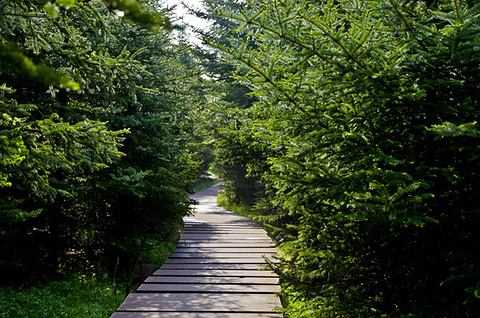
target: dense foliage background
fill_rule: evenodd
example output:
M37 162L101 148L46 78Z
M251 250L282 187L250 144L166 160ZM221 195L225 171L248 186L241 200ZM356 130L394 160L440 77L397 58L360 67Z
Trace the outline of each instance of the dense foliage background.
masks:
M24 280L31 276L51 276L80 265L89 270L119 267L129 271L157 246L177 235L182 218L191 210L187 196L198 173L199 157L190 149L195 140L190 117L195 99L193 91L199 80L198 72L188 67L189 54L184 43L173 43L168 18L155 2L143 2L143 6L131 1L59 1L55 2L20 0L0 3L0 71L2 116L1 121L0 255L1 281Z
M245 168L251 176L261 178L270 205L266 211L263 198L257 198L257 208L277 215L275 223L283 252L280 264L273 266L283 279L288 313L293 317L355 317L362 316L477 317L480 312L480 282L478 190L479 149L478 136L479 97L478 93L480 5L472 1L420 1L398 0L372 1L252 0L238 10L227 7L219 11L233 22L245 41L229 45L213 39L210 43L238 63L240 72L237 78L253 90L257 100L249 109L236 108L236 124L220 128L227 133L218 134L219 158Z

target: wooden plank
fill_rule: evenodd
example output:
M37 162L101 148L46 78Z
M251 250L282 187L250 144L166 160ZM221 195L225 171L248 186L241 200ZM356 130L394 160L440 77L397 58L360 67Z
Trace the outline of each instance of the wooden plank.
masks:
M206 313L198 312L116 312L110 317L115 318L282 318L284 315L277 313L229 313L221 312L223 313L210 312Z
M257 234L249 234L237 233L233 234L227 233L226 234L222 233L209 233L205 234L185 233L181 233L181 239L194 240L251 240L262 240L267 242L272 240L265 234L263 235Z
M266 264L265 260L261 257L255 258L252 257L248 258L221 258L223 259L215 258L169 258L164 264L240 264L238 265L245 264Z
M231 229L232 230L236 230L240 229L256 231L254 230L263 230L263 228L252 222L246 219L245 222L240 224L238 222L233 224L226 223L222 223L214 224L209 222L207 223L184 223L183 229L186 230L204 229L205 230L212 229L227 230Z
M231 252L238 253L276 253L276 249L272 247L260 247L262 246L254 247L241 248L215 247L195 247L189 246L191 247L177 247L173 253L233 253Z
M137 293L144 292L183 292L196 293L200 292L205 293L247 293L251 294L262 293L276 293L280 292L280 287L277 285L259 285L223 284L168 284L156 283L154 284L141 284L137 289Z
M238 217L233 216L225 214L223 215L217 214L213 214L209 215L206 213L201 213L204 215L198 216L201 221L208 223L214 226L221 225L234 225L247 226L248 224L252 224L252 221L246 218L238 216Z
M231 224L227 222L228 223L222 222L218 223L207 221L186 221L184 218L184 228L186 229L198 227L201 228L210 228L214 227L227 228L239 228L258 229L262 229L262 227L248 219L241 219L244 221L240 222L240 219L236 220L236 222Z
M181 247L203 246L218 247L242 247L241 243L245 247L275 247L271 241L263 240L233 240L229 241L225 240L183 240L176 246Z
M201 269L195 269L171 270L161 268L163 269L155 271L151 277L160 276L194 276L201 277L205 276L216 277L254 277L277 277L276 273L268 270L260 270L256 269L252 270L218 269L209 269L205 270Z
M279 281L278 277L255 277L233 276L228 277L196 276L150 276L145 280L144 284L159 283L166 283L189 284L237 284L262 285L278 285Z
M228 229L263 229L262 227L250 221L246 221L243 223L239 224L238 222L234 224L224 223L215 224L204 222L184 222L184 229L187 230L198 228L202 228L207 229L207 228Z
M164 264L160 269L179 270L183 269L194 270L192 269L201 270L230 270L234 269L247 270L257 270L266 268L266 265L254 264L209 264L198 264Z
M242 247L241 243L245 247L274 247L274 246L271 240L262 238L255 238L249 239L245 238L241 239L234 239L228 240L227 238L223 238L219 239L219 238L212 237L210 238L195 239L190 238L182 239L182 241L176 246L181 247L188 247L192 246L201 245L205 246L208 245L222 247ZM221 243L224 246L220 246Z
M256 252L246 252L240 251L236 253L220 252L222 253L210 252L175 252L171 254L170 258L190 258L194 259L199 258L214 258L218 259L229 258L233 259L244 258L261 258L265 256L270 258L276 255L276 253Z
M222 219L220 222L216 222L213 220L206 220L205 223L206 225L204 226L219 228L238 228L251 229L255 229L259 228L259 226L251 221L251 220L238 219L229 221L226 217L222 217Z
M279 299L273 294L245 294L203 293L132 293L127 296L124 303L119 308L120 311L147 311L170 312L224 312L231 313L235 312L266 313L272 313L273 309L281 306Z
M217 239L202 239L196 240L188 239L186 240L182 239L182 241L178 243L177 248L205 247L208 248L219 247L228 248L275 248L275 246L271 240L266 240L262 238L252 239L235 239L229 240L221 239ZM238 252L238 249L234 250Z
M191 230L183 231L182 234L190 234L188 235L195 234L199 235L201 234L210 235L214 234L216 235L227 234L231 236L238 235L245 235L249 234L251 236L255 236L259 235L259 236L263 237L267 236L268 237L265 232L261 232L255 229L253 230L233 230L229 229L225 230L211 229L205 230L207 229L198 229L194 230Z
M186 242L180 242L177 246L177 248L190 248L194 247L201 248L230 248L238 250L245 248L274 248L274 245L270 242L268 243L251 241L242 243L236 242L225 242L209 241L197 242L190 241Z
M183 231L183 234L233 234L231 235L238 234L249 234L254 235L258 234L263 236L265 233L263 230L259 229L244 229L240 228L236 229L228 229L208 228L210 229L202 228L203 229L197 228L199 229L188 229Z
M208 225L217 226L221 226L226 225L233 226L231 225L238 226L247 226L252 224L252 221L240 216L233 216L226 214L221 214L213 213L209 215L206 213L201 212L202 215L198 217L204 222L210 224Z
M184 222L184 230L189 230L198 228L201 229L209 229L213 228L220 229L246 229L250 230L263 229L262 227L254 223L249 220L245 220L242 224L238 222L233 224L225 223L219 223L217 224L209 222Z
M263 234L262 235L266 233L261 229L253 228L249 229L244 227L234 228L227 228L214 227L210 228L184 228L183 233L203 234L207 233L233 233L231 234L238 233L261 234Z

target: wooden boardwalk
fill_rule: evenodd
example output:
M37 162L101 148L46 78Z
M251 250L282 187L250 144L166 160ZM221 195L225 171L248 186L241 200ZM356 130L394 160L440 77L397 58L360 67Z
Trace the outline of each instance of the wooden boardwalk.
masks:
M191 196L199 202L194 217L185 218L185 227L177 248L166 263L143 283L139 287L136 293L130 293L111 318L138 317L226 318L283 317L280 313L275 312L274 308L280 308L281 304L276 294L280 291L277 275L265 268L264 256L271 259L276 253L274 245L263 229L250 220L227 211L216 205L217 185Z

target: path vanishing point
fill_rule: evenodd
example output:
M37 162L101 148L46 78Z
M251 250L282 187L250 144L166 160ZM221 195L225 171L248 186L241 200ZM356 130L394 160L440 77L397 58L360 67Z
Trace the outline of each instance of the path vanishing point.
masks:
M185 218L185 227L175 251L163 266L141 284L135 293L130 293L111 318L139 317L204 318L227 318L284 317L273 309L282 307L277 294L280 290L277 275L265 268L264 256L270 259L276 254L275 246L262 228L249 219L227 211L217 206L216 199L219 189L218 184L191 196L198 201L194 217Z

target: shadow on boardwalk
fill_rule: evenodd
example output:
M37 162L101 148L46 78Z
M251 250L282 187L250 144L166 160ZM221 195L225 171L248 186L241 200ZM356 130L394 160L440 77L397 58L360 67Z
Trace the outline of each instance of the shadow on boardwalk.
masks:
M164 265L139 286L136 293L129 294L124 302L111 317L116 318L127 317L220 318L283 317L273 309L282 307L276 294L280 291L277 275L266 269L264 257L272 258L276 252L274 245L263 229L250 220L227 211L217 206L216 199L219 189L218 184L191 196L197 203L194 216L185 218L185 226L177 248Z

